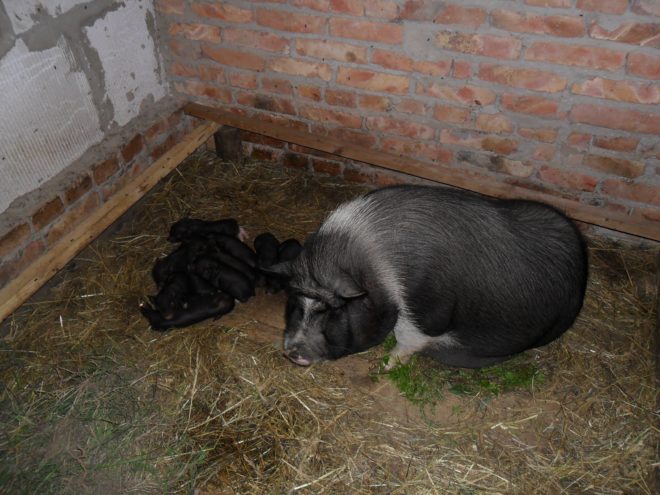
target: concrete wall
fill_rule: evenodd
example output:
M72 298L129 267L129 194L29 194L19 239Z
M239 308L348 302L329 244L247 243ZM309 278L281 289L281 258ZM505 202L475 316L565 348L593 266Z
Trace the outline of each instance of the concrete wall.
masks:
M192 99L373 148L423 160L429 165L462 169L477 181L499 181L541 190L603 207L603 215L617 210L650 222L660 222L660 42L660 3L655 0L363 0L348 1L320 0L256 1L158 0L156 4L168 49L167 66L177 92ZM284 159L286 163L355 179L386 183L393 180L390 174L301 148L252 136L247 148L261 158Z
M153 6L146 0L132 2L65 0L42 2L35 0L5 0L0 6L0 25L2 29L0 56L0 160L0 212L4 211L14 199L38 187L77 159L91 146L101 141L106 134L126 124L138 115L143 104L163 99L168 89L155 43Z
M131 177L143 170L175 143L189 127L190 121L178 111L182 101L168 97L169 85L164 71L152 0L3 0L0 4L0 287L50 247L89 213L100 206Z

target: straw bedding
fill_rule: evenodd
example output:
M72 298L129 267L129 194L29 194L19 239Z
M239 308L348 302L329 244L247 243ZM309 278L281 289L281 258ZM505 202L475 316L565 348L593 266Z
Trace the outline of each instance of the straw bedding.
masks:
M656 249L630 248L590 238L591 276L585 307L575 326L557 342L522 357L543 372L544 382L504 393L457 396L445 390L441 399L423 411L403 398L390 381L376 373L383 348L305 369L294 366L280 355L283 296L262 293L223 318L162 334L151 330L136 308L154 288L149 272L154 260L172 249L165 239L170 224L185 215L209 219L235 217L253 236L266 231L303 240L335 205L364 191L362 187L258 162L222 163L207 151L193 155L125 216L121 224L86 248L48 287L8 318L0 345L0 490L4 493L125 493L269 494L292 493L364 494L501 493L652 493L651 472L657 449L656 389L654 379L654 326L656 318Z

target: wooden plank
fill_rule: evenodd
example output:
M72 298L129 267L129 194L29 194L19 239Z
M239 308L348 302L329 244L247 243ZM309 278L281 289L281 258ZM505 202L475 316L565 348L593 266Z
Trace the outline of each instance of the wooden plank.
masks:
M219 125L210 121L197 127L161 157L117 192L71 231L51 246L47 252L32 263L21 274L0 290L0 323L41 287L77 254L116 220L163 178L218 130Z
M191 115L225 125L256 133L376 166L495 197L525 199L539 201L555 206L576 220L618 231L660 241L660 230L654 222L635 219L619 212L607 212L601 208L538 191L527 189L519 186L491 181L476 181L473 173L438 165L431 165L409 158L403 158L386 152L371 150L327 137L322 137L252 117L241 115L194 103L188 103L183 110Z

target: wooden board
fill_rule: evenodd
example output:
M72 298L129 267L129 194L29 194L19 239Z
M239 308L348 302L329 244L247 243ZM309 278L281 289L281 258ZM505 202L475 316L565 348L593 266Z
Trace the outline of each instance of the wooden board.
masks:
M76 255L150 190L155 185L218 130L219 124L207 122L196 128L140 174L119 190L71 231L51 246L46 253L37 259L0 291L0 323L41 287Z
M188 103L183 110L191 115L225 125L260 134L288 142L399 172L495 197L526 199L540 201L557 207L575 220L650 239L660 241L660 230L655 222L630 217L623 213L607 211L601 208L549 194L495 181L490 182L476 181L463 171L438 165L431 165L409 158L403 158L392 154L342 142L336 139L316 136L312 134L255 118L237 114L194 103Z

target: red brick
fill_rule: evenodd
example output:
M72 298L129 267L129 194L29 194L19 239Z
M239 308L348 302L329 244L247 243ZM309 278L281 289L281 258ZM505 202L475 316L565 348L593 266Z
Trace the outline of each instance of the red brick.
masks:
M372 130L412 138L424 140L432 139L435 133L434 128L427 125L421 124L407 120L401 120L388 117L379 116L377 117L367 117L366 122L366 127Z
M377 92L383 92L397 94L407 94L410 82L407 77L402 76L344 67L340 67L337 74L336 83Z
M402 101L396 105L396 111L404 113L420 115L425 115L427 108L423 102L411 99L407 99Z
M205 24L191 23L193 24L183 23L174 23L170 25L169 34L173 36L180 35L192 40L200 41L201 40L208 41L214 43L218 43L221 41L220 28L217 26L213 26Z
M321 88L314 86L297 86L297 92L298 96L307 99L315 101L321 101Z
M1 238L0 239L0 258L4 258L8 257L13 253L17 251L19 247L27 241L30 235L30 228L26 223L20 224L14 227ZM39 228L35 226L35 228Z
M481 114L477 116L475 124L477 129L487 132L496 134L505 133L510 133L513 128L513 124L506 116L499 114Z
M610 150L628 152L635 151L639 142L639 138L616 137L594 136L594 145L597 147Z
M231 101L231 92L225 88L221 88L198 81L186 81L183 83L175 82L175 89L180 92L195 96L211 98L226 103Z
M185 7L185 0L156 0L155 6L157 10L165 14L172 14L183 15Z
M533 149L532 155L532 159L542 161L549 161L553 159L556 152L556 148L554 145L546 144L540 144Z
M442 163L449 164L453 157L452 151L434 142L421 143L416 140L409 140L396 137L387 137L382 140L381 147L386 152L398 155L400 157L410 157L438 163Z
M592 136L590 134L577 132L572 132L567 138L567 142L569 146L579 149L586 149L590 146Z
M625 53L618 51L597 47L574 45L569 45L552 42L534 42L527 50L525 56L525 60L533 60L565 65L586 67L607 70L618 70L623 64Z
M296 50L299 55L314 57L324 59L329 59L362 64L367 63L368 57L368 48L347 43L326 40L310 39L296 39Z
M265 64L264 57L243 51L239 51L225 48L216 47L206 44L202 44L201 51L204 56L221 64L248 70L263 71Z
M548 128L531 128L523 127L518 129L518 134L523 137L534 140L538 141L547 142L555 142L557 138L558 133L556 129Z
M568 16L544 16L528 13L523 13L507 10L497 10L491 13L491 24L494 26L504 30L516 32L543 34L561 37L581 37L585 32L584 23L582 19L578 17Z
M290 43L288 39L271 33L244 29L225 29L223 33L223 39L225 43L259 49L271 52L289 53L290 49Z
M5 262L0 265L0 287L6 286L9 282L22 272L40 256L45 250L45 244L40 240L32 242L22 249L13 260Z
M308 78L312 77L321 79L328 82L332 76L332 70L327 64L302 61L288 58L279 58L270 61L269 66L270 69L276 72L285 73L297 76L302 76Z
M434 19L438 13L441 6L441 3L434 0L406 0L401 9L398 17L402 20L407 20L427 22L431 19Z
M294 0L293 3L296 7L303 7L328 13L341 13L359 16L363 15L364 11L363 0Z
M255 74L233 73L229 73L229 82L231 86L246 89L256 89L258 85L257 80Z
M487 63L481 63L479 70L479 77L484 80L510 86L538 91L551 92L559 92L565 89L567 82L564 78L552 72L540 70L532 69L515 68Z
M456 79L469 79L472 75L472 68L470 62L465 61L461 61L455 60L454 62L453 77Z
M655 47L660 47L660 24L652 23L647 24L639 23L624 23L611 31L599 25L594 21L590 27L589 34L592 38L608 40L631 44Z
M628 6L628 0L577 0L577 8L583 10L593 12L599 12L611 14L621 14L625 12Z
M502 107L513 112L530 114L545 117L556 117L559 105L559 102L554 100L537 96L531 95L503 94L501 100Z
M170 67L170 71L173 75L181 77L198 77L198 73L196 68L189 66L179 62L173 62Z
M153 147L150 153L150 155L153 160L157 160L159 158L172 148L176 144L177 140L175 134L171 134L160 144Z
M92 188L92 180L87 174L77 180L75 184L68 188L64 194L66 204L71 204L78 200Z
M345 18L332 18L330 21L330 32L331 36L391 44L399 44L403 42L403 26L398 24L374 22Z
M643 15L649 15L660 16L660 3L655 0L634 0L631 8L632 12Z
M358 105L360 109L373 111L378 112L384 112L392 109L392 103L390 99L386 97L382 96L370 95L360 95L358 98Z
M483 9L459 6L459 5L445 5L435 18L434 21L439 24L459 25L474 28L479 27L484 21L486 17L486 13Z
M396 2L392 0L370 0L364 4L365 12L365 16L370 17L379 18L389 20L394 20L398 18L399 8Z
M289 11L271 10L258 9L256 13L256 18L257 24L282 31L311 34L310 33L320 34L324 33L326 21L324 17L294 13Z
M447 129L442 129L440 139L442 143L468 147L490 151L501 154L509 154L517 150L517 143L515 140L493 136L476 135L464 133L456 133Z
M191 6L194 13L199 16L236 23L247 23L253 20L252 11L238 7L225 3L206 3L194 2Z
M534 172L534 167L532 164L516 160L512 160L501 156L497 156L491 161L496 171L508 174L509 175L517 177L530 177Z
M649 184L644 184L624 181L617 179L606 179L601 186L601 192L607 195L646 204L660 205L660 187Z
M525 0L525 4L533 6L545 7L560 8L571 8L571 0Z
M603 173L616 175L632 179L644 174L644 164L640 162L635 162L621 158L609 157L598 155L587 155L584 159L583 164L588 167Z
M259 161L269 161L271 162L280 160L281 154L274 150L265 148L257 147L253 147L250 156L251 159Z
M627 71L629 74L649 79L660 80L660 56L657 57L652 55L648 55L643 53L630 53L628 56L627 67Z
M302 106L299 113L301 117L319 122L335 124L351 128L361 128L362 120L361 116L348 113L318 107L306 106Z
M451 68L451 61L447 60L443 61L416 61L411 58L406 56L400 52L391 51L379 49L373 49L371 62L377 64L389 69L405 71L434 76L443 76L448 75Z
M200 54L200 50L199 45L190 41L186 40L174 39L170 39L167 44L170 49L174 54L187 60L193 60L199 58Z
M660 211L656 209L655 210L644 208L637 208L637 212L640 213L643 218L656 222L659 222L658 228L659 227L660 229Z
M354 92L345 91L341 90L334 90L328 88L325 92L325 100L329 105L342 106L353 108L355 108L356 104L357 98Z
M307 156L297 154L293 153L285 153L282 158L282 162L284 166L291 168L303 169L307 169L309 162L309 160Z
M76 226L101 204L98 195L95 193L89 195L81 202L61 215L48 232L46 236L47 244L51 245Z
M544 181L557 185L562 188L570 190L593 192L598 182L595 178L588 175L579 173L573 170L569 171L546 166L542 166L539 171L539 177Z
M481 148L485 150L500 154L507 155L512 153L516 151L518 147L516 141L511 139L502 138L490 136L486 136L481 141Z
M577 104L572 109L570 113L570 121L575 122L589 124L602 127L657 135L660 134L660 115L641 112L633 110L598 105L586 104Z
M464 123L468 121L470 117L470 110L465 108L453 107L438 104L435 106L434 113L434 118L439 121L455 123Z
M656 104L660 103L660 86L651 84L641 84L629 81L619 81L607 79L599 77L596 77L589 80L574 84L572 88L573 93L589 96L633 103L650 104Z
M341 163L326 160L319 158L312 158L311 162L313 170L318 173L336 176L341 175L342 169Z
M496 96L492 90L470 85L455 87L434 82L429 84L418 83L417 88L417 94L429 96L467 105L475 105L484 106L494 103Z
M144 134L144 137L147 144L151 144L158 139L159 136L169 128L168 119L161 119L161 120L152 125Z
M289 100L269 95L255 94L253 91L248 93L242 93L238 95L237 100L239 104L253 107L257 109L280 114L295 115L296 113L293 103Z
M261 82L261 88L265 91L270 93L274 93L288 95L293 95L293 87L290 81L284 79L276 78L268 78L264 77Z
M97 185L101 185L109 178L118 172L119 168L119 164L116 157L112 157L110 158L95 166L94 165L93 172L94 180Z
M436 36L438 47L463 53L506 59L516 59L520 55L521 47L521 42L518 38L509 37L441 31Z
M140 153L144 146L144 140L142 134L136 134L121 150L121 154L125 162L129 162L136 156Z
M204 81L213 82L219 84L225 84L226 82L225 71L221 68L209 65L199 65L198 70L200 79Z
M358 170L351 168L346 168L343 175L344 179L349 182L364 183L373 183L374 179L373 172L370 168L368 171Z

